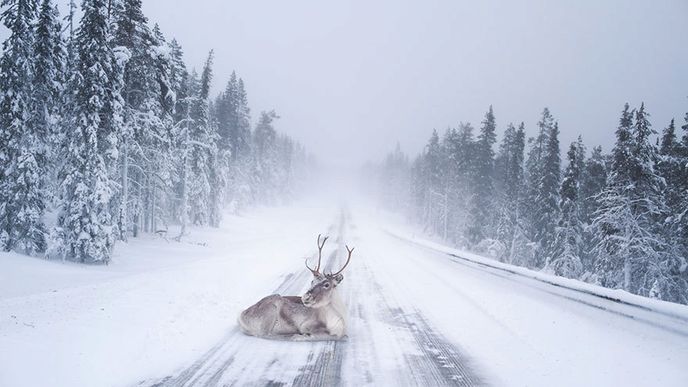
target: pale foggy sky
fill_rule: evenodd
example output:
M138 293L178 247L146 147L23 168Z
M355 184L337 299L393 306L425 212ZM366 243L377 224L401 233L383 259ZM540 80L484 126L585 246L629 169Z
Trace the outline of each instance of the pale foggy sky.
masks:
M561 126L562 153L580 132L589 148L599 143L609 150L624 101L636 105L644 100L658 131L674 116L681 120L688 107L688 1L578 1L565 3L546 1L345 1L243 1L210 0L196 1L143 0L147 16L182 43L189 62L200 66L210 47L215 49L216 91L235 68L246 82L254 119L260 110L275 108L282 117L275 125L303 143L322 160L341 163L354 163L382 157L398 140L404 149L415 154L420 150L434 127L441 131L463 120L478 126L490 103L494 106L500 134L509 121L525 121L531 136L543 106L548 106Z
M572 1L567 3L547 1L457 1L443 0L401 1L397 0L315 1L254 0L250 1L204 0L187 1L143 0L144 10L151 23L158 22L167 37L176 37L183 47L188 65L200 68L211 47L216 51L214 92L223 88L233 68L245 79L254 122L260 111L274 108L281 116L275 127L298 140L323 161L351 165L383 157L399 140L403 149L415 155L422 148L434 127L440 131L468 120L477 128L490 103L494 107L500 135L507 123L524 121L531 136L543 107L548 106L560 124L562 156L575 136L581 133L588 148L601 143L607 152L613 143L613 135L624 101L636 105L645 100L655 129L660 131L673 116L682 124L688 101L688 0L633 1Z

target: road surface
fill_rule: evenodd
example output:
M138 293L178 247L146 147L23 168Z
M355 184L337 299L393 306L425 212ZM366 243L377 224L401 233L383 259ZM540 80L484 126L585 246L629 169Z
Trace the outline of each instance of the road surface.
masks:
M352 262L346 272L340 291L349 309L349 336L346 341L310 343L276 342L245 336L233 325L223 339L199 358L165 377L142 382L139 386L174 387L193 386L276 385L319 386L347 385L396 386L412 385L433 386L526 385L579 385L593 383L598 385L639 384L672 385L688 375L681 362L688 358L688 330L660 316L638 316L636 311L620 311L616 303L571 296L565 290L462 261L451 256L416 245L391 234L374 213L362 213L360 218L344 209L328 230L332 251L325 264L328 270L339 266L345 254L344 244L357 247ZM310 280L310 273L304 268L287 274L274 293L301 294Z
M160 387L256 385L295 385L299 386L370 385L476 386L484 385L485 381L476 365L457 343L453 343L436 330L418 310L390 296L377 279L375 273L357 249L354 254L353 263L344 271L345 279L339 290L344 302L350 306L349 325L349 336L345 341L305 343L277 342L244 336L235 325L219 343L190 365L160 380L143 382L139 385ZM330 248L335 247L331 254L324 258L325 272L336 271L345 257L345 244L356 246L358 239L352 231L351 213L343 212L328 230ZM288 275L274 293L283 294L301 294L305 284L310 282L310 273L304 268Z

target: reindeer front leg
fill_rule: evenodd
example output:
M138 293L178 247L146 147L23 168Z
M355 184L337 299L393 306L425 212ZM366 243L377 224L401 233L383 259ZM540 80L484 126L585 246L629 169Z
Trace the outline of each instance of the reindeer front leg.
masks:
M330 330L324 323L318 321L318 322L302 328L299 334L292 335L292 340L297 341L323 341L340 340L345 336L338 332Z
M336 341L344 339L347 336L338 336L323 332L324 333L316 333L296 334L291 336L290 340L295 341Z

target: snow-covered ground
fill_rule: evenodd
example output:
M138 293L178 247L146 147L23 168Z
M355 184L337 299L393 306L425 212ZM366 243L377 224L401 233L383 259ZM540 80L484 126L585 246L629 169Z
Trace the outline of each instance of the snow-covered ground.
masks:
M532 278L465 261L447 254L463 254L423 240L415 229L373 207L313 201L288 207L259 209L244 216L228 216L220 230L196 230L182 243L149 237L118 247L113 264L102 268L47 261L4 253L0 254L0 386L91 386L267 384L271 382L291 384L402 385L505 385L514 386L643 385L684 386L688 377L688 329L673 317L627 305L620 311L613 301L564 289ZM343 244L357 247L340 290L350 310L348 341L309 343L274 342L244 336L236 330L236 314L263 296L275 292L299 294L310 281L302 259L315 253L315 235L326 232L333 237L326 248L327 264L336 267L344 256ZM688 307L669 306L677 315L688 314Z

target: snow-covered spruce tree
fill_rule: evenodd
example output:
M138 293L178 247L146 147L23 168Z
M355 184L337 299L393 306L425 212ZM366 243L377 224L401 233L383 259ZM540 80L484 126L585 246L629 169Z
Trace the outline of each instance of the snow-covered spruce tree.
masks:
M669 125L663 130L659 152L659 158L658 169L662 177L666 183L666 199L669 211L668 217L672 214L681 214L683 209L682 205L688 190L688 147L677 138L674 119L672 119ZM688 132L688 122L684 127ZM674 221L673 217L669 221Z
M244 207L251 201L251 187L253 183L249 173L251 160L250 153L251 134L250 129L250 110L248 106L247 97L243 81L233 71L224 91L216 100L215 107L215 119L217 123L219 139L218 144L218 156L223 169L223 177L225 181L225 200L232 209Z
M171 213L176 206L177 198L174 189L174 183L178 171L176 161L178 150L175 145L176 88L176 83L172 78L173 66L173 59L167 42L157 23L153 29L153 47L156 70L156 78L160 92L158 96L161 110L159 117L162 125L163 132L152 143L157 145L156 148L152 148L154 160L148 160L151 167L149 171L150 200L148 201L146 223L150 231L166 231L168 220L176 218Z
M459 131L453 128L448 128L442 139L443 160L442 173L442 181L444 185L444 191L446 195L446 218L444 224L442 236L447 240L450 241L456 245L467 246L465 238L467 226L467 204L470 199L470 195L468 181L468 161L465 153L467 149L464 142L465 138L461 137ZM472 143L467 145L472 147Z
M204 66L198 86L196 92L190 107L189 158L189 182L188 187L189 212L192 223L198 225L206 225L210 223L212 209L218 207L212 202L219 199L211 190L219 183L215 180L217 176L213 163L215 158L217 134L209 115L209 92L212 75L213 51L211 51Z
M440 211L437 214L437 224L439 228L435 231L446 240L453 240L454 236L453 227L455 214L453 210L455 207L452 202L455 195L455 183L448 177L455 173L456 160L451 152L453 143L455 144L456 132L449 127L440 140L440 172L441 180L437 192L441 196L437 196L439 206L437 207Z
M594 244L594 237L591 226L594 215L600 207L599 195L605 188L607 179L608 157L603 155L601 146L593 147L590 157L585 161L585 165L582 176L579 195L579 199L580 218L583 223L583 244L584 248L581 254L583 268L581 279L586 280L593 272L595 265L596 257L590 253L591 248Z
M67 33L65 40L66 51L65 70L67 74L65 75L66 79L76 68L77 56L75 40L76 24L77 19L76 18L77 5L75 0L69 0L68 7L68 12L65 16L64 20Z
M473 166L473 180L471 196L471 218L472 222L469 227L468 234L468 238L471 244L475 245L492 234L489 229L494 215L492 211L494 186L493 184L494 152L493 147L496 141L496 128L495 117L491 105L481 125L480 132L474 145Z
M523 165L525 144L525 128L522 122L517 130L511 123L507 126L495 163L496 205L497 216L496 221L496 229L497 237L505 247L505 253L500 259L509 263L516 263L515 258L522 256L526 253L520 250L525 247L522 239L520 206L523 193L524 179Z
M524 178L525 185L524 189L523 208L523 226L524 237L531 242L536 243L539 239L538 235L540 228L537 210L538 205L536 201L539 195L539 189L543 174L544 153L550 130L553 125L553 119L548 109L544 108L542 115L542 119L538 122L538 134L536 138L529 138L528 141L529 146L528 155L525 163ZM538 267L538 263L534 256L526 262L523 262L524 266L531 267Z
M36 23L36 36L34 50L33 104L32 117L35 126L44 142L45 148L42 173L46 180L47 186L54 184L57 179L54 175L62 164L59 148L64 142L64 131L60 124L62 114L65 110L64 106L66 101L63 97L65 79L66 75L65 66L66 55L62 38L62 27L59 21L59 12L52 0L43 0L40 5L38 19ZM57 187L46 187L49 192L55 192Z
M239 160L247 158L250 151L251 134L250 113L250 109L248 105L248 100L244 82L242 78L239 78L238 82L236 98L236 133L234 137L233 149L233 153Z
M688 210L688 120L684 128L687 134L681 142L677 137L673 118L662 134L659 159L657 169L666 184L665 195L667 205L665 219L664 235L668 245L668 254L675 258L667 263L671 266L666 269L670 277L672 286L665 291L665 298L688 304L688 222L685 218Z
M423 158L422 154L418 154L411 164L410 173L410 190L411 199L410 218L422 225L423 217L423 213L425 197L425 191L423 169Z
M599 205L597 210L593 215L590 233L593 237L590 255L594 259L593 275L590 280L607 287L615 288L620 287L629 290L631 277L632 263L627 251L620 250L628 245L627 241L628 235L635 228L633 224L634 217L630 210L630 201L628 189L632 187L632 183L629 171L631 162L633 113L627 102L622 112L619 124L616 130L616 143L612 150L610 170L608 171L606 188L595 197Z
M662 195L663 181L654 168L658 155L656 149L650 142L652 131L643 104L635 113L635 121L626 103L617 132L617 141L613 151L613 161L606 189L600 195L601 206L593 222L593 232L596 236L593 254L597 256L596 273L598 282L604 286L614 288L620 288L633 293L656 298L666 298L673 288L670 272L675 257L665 254L667 246L661 232L664 223L662 217L666 210L664 199Z
M162 105L164 98L161 87L166 76L159 67L161 63L158 53L158 43L148 27L146 18L141 9L141 0L123 0L120 7L116 7L115 18L117 28L113 42L114 46L126 49L130 56L124 68L123 77L124 82L122 94L125 103L123 112L124 126L122 133L120 158L121 188L118 200L119 211L117 221L119 239L125 240L129 230L135 237L142 231L151 231L158 215L155 204L158 197L157 192L162 191L160 175L162 167L159 161L167 159L165 153L169 140L164 121L165 112Z
M678 187L679 193L682 197L679 202L678 207L675 213L672 217L672 222L676 231L674 240L678 243L682 250L682 254L683 260L682 264L678 269L678 275L683 288L682 293L683 295L681 303L688 304L688 300L686 296L688 293L688 113L686 113L684 118L685 124L681 126L683 130L682 143L681 142L683 174L684 178L682 179L683 185Z
M683 185L677 188L682 197L678 206L678 209L673 219L676 224L678 236L683 242L684 247L688 250L688 113L686 113L684 119L685 123L682 127L683 133L681 145L683 164L684 179L682 179ZM688 275L688 270L684 269L684 274Z
M585 165L581 180L580 195L580 199L581 220L588 225L591 222L593 214L597 211L599 204L596 197L605 187L607 176L607 158L603 155L601 146L593 147L590 157L585 161Z
M425 169L432 172L431 176L424 172L425 180L425 188L424 210L426 221L426 228L430 227L436 232L447 240L459 246L468 247L469 226L473 224L471 215L471 192L473 173L474 139L472 126L467 123L460 123L458 130L451 128L447 130L437 151L434 144L434 136L430 138Z
M189 74L183 59L183 51L176 39L172 39L166 46L166 51L168 51L169 66L167 79L169 83L169 89L166 96L169 100L170 105L169 108L172 113L175 126L172 130L172 137L178 138L178 133L177 123L182 122L186 118L189 102L187 98L188 95L187 88Z
M571 143L567 156L568 164L565 170L560 189L560 217L556 228L552 251L553 257L549 264L549 268L557 275L575 279L581 274L583 267L582 261L583 245L583 224L580 218L580 193L581 179L585 165L585 148L580 135L577 141Z
M434 129L425 150L423 166L425 179L424 183L425 187L424 212L423 210L424 227L438 233L444 232L444 222L447 212L447 198L444 191L443 176L443 152L437 131Z
M4 0L1 6L6 7L1 16L3 22L11 34L3 44L3 53L0 59L0 231L0 249L21 251L31 255L43 252L46 246L44 226L42 222L46 198L45 188L46 148L45 126L36 126L40 123L34 119L36 104L34 98L33 82L35 74L34 52L35 46L35 29L33 24L37 14L37 5L35 0Z
M208 173L211 184L209 195L209 203L208 224L214 227L219 227L222 217L222 211L225 200L225 192L227 181L227 176L226 171L227 165L224 158L219 152L215 144L216 138L216 133L214 133L215 139L209 152L209 169Z
M115 240L114 229L110 208L114 182L111 178L118 155L118 140L121 135L122 125L121 70L118 58L110 45L110 32L107 17L107 2L103 0L84 0L82 4L83 14L75 41L78 58L76 65L76 73L72 75L69 86L74 93L74 105L72 110L74 126L70 133L65 156L66 162L61 174L60 207L54 240L57 244L52 250L54 255L61 255L67 259L87 263L109 263Z
M236 99L236 107L237 121L235 142L233 146L233 156L234 160L232 171L232 198L234 205L238 207L247 205L252 199L252 191L250 187L255 186L255 181L253 176L247 172L250 171L252 141L250 109L248 105L248 101L243 79L239 78Z
M543 169L544 173L542 177L538 201L547 210L541 209L539 223L542 226L540 235L541 257L545 262L552 257L552 243L554 242L555 230L556 225L559 218L559 192L561 176L561 163L559 141L558 139L559 133L558 123L556 121L551 129L547 144Z
M248 105L247 95L243 80L239 78L237 84L234 107L236 116L235 133L233 136L232 149L232 163L227 193L232 207L237 208L245 207L254 200L254 189L256 185L255 177L250 173L252 160L252 137L250 119L250 109Z
M227 84L224 91L218 97L215 104L215 117L218 127L218 148L223 151L227 151L232 158L236 158L237 150L238 124L238 80L235 72L233 71Z
M60 173L64 168L66 149L68 145L68 134L72 128L76 125L74 121L76 115L74 114L75 102L75 89L69 85L77 72L78 54L76 44L76 31L78 30L77 7L75 0L70 0L68 4L68 12L65 16L64 20L66 33L64 38L65 56L63 64L63 86L61 96L62 101L59 120L56 124L55 143L53 154L55 156L53 172L56 176L52 178L53 184L58 185L51 191L56 194L59 194Z
M180 233L175 239L179 240L186 234L189 223L189 187L191 175L190 163L191 151L193 147L191 140L191 130L192 126L191 111L198 88L198 80L196 72L188 73L181 60L181 48L174 39L171 43L172 63L170 77L173 84L178 83L176 88L176 99L174 119L175 124L171 133L174 148L178 150L175 162L178 171L175 186L175 190L178 196L178 206L174 212L179 220L181 228Z
M537 250L534 261L526 265L530 267L543 267L550 253L551 244L554 238L554 229L559 216L558 196L560 173L560 160L558 136L558 127L548 109L544 108L541 119L538 123L539 132L537 137L531 143L531 147L526 164L526 178L527 186L524 201L525 207L523 213L527 216L524 229L525 237L537 245Z
M43 0L40 5L37 19L34 46L34 72L33 83L36 114L40 116L34 118L46 128L46 136L51 133L51 126L55 126L55 117L59 112L59 108L62 103L61 96L64 87L65 75L65 55L64 43L61 35L62 27L59 21L59 12L52 0Z
M232 196L231 189L233 185L232 167L234 160L232 141L233 127L232 123L236 121L234 118L235 114L235 104L237 84L236 75L234 71L229 81L227 84L224 91L217 96L211 110L211 115L217 129L218 138L217 143L217 162L220 167L219 170L222 174L223 180L227 186L223 189L227 195ZM231 198L225 197L222 202L231 203Z
M277 134L272 124L273 120L280 118L273 110L269 112L261 112L261 116L254 131L253 141L254 145L254 169L257 182L256 190L261 201L270 202L274 202L277 194L276 185L276 178L275 174L277 166L277 157L276 144Z

